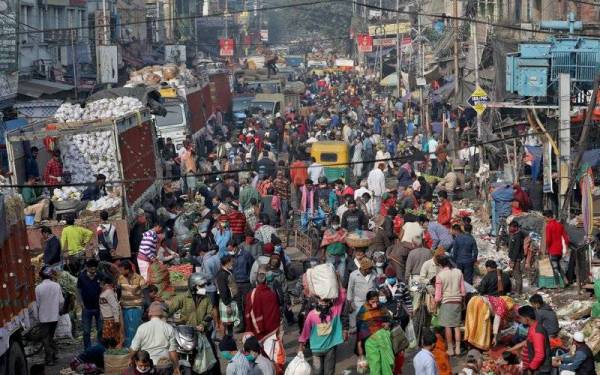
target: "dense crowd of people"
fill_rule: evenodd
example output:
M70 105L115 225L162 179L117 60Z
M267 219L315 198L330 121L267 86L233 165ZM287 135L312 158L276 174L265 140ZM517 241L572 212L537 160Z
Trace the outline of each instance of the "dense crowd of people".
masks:
M303 354L294 359L294 370L286 369L284 338L297 334L297 353L311 353L313 374L339 374L340 346L353 345L358 372L380 374L416 373L421 375L454 374L550 374L553 368L580 374L595 374L593 356L580 331L573 336L574 353L568 354L569 343L560 341L557 315L538 293L529 296L529 304L519 305L513 297L523 295L524 267L531 267L528 236L515 219L508 225L510 274L493 260L481 261L470 216L458 216L452 201L460 198L480 164L478 150L461 142L461 135L470 122L445 105L434 108L433 119L441 128L426 129L416 103L384 94L376 84L350 72L306 77L303 112L288 107L272 118L261 113L247 119L242 128L232 128L219 112L197 136L187 138L179 151L168 138L160 151L168 178L157 201L140 209L129 235L132 259L114 259L118 244L128 239L118 238L107 212L100 213L101 222L95 233L76 224L75 217L69 217L59 240L48 227L41 227L45 245L41 283L35 288L40 321L43 327L46 365L53 366L57 354L52 337L65 305L58 274L68 272L76 278L84 351L73 359L72 369L90 373L103 367L103 352L114 347L130 348L131 365L126 374L179 374L180 359L175 338L177 325L192 326L199 338L192 367L196 374L302 374ZM528 194L518 186L502 183L492 187L493 236L500 222L530 208ZM309 149L325 141L337 141L348 149L347 174L328 179L328 164L312 155ZM335 298L323 298L310 293L303 276L307 268L328 264L337 275ZM562 225L547 212L546 239L557 278L565 278L561 269L562 242L569 242ZM286 248L286 236L295 229L319 235L306 263L293 262ZM194 267L185 291L175 292L164 279L167 266L187 263ZM38 220L45 216L45 208L30 191L23 196ZM96 258L85 260L83 254L93 236L97 238ZM368 246L349 246L348 237L371 235ZM102 180L91 192L101 194ZM504 346L505 350L491 354L488 350ZM45 179L57 178L50 168Z

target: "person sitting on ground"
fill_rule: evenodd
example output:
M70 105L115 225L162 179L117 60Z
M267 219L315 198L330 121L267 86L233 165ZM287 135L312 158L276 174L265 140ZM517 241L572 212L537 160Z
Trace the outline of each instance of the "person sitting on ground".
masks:
M39 178L32 176L28 176L27 185L22 189L21 194L24 202L27 206L24 210L24 215L28 216L33 215L34 217L34 224L38 225L41 221L49 218L49 214L50 200L41 193L41 189L39 189L34 185L37 185Z
M84 350L84 351L73 358L70 363L70 368L78 373L89 374L98 373L100 369L104 369L104 355L105 351L116 347L117 343L113 338L103 338L97 343Z
M585 342L585 337L583 332L579 331L574 333L573 337L574 353L573 355L566 355L553 358L553 367L558 367L562 374L564 372L569 372L577 374L595 374L595 368L594 355L591 349Z
M158 374L157 370L152 360L148 351L142 350L134 353L131 359L131 364L125 371L122 375L151 375Z
M477 287L478 292L482 295L497 296L495 297L502 296L509 294L511 291L512 285L509 275L501 271L498 267L497 263L493 260L487 260L485 264L486 270L487 272Z

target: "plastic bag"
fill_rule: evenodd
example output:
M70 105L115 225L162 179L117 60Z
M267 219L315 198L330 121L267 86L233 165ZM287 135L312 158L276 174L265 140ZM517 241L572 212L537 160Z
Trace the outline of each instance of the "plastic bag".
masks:
M409 347L410 343L406 336L403 329L398 325L391 330L391 338L393 350L394 354L397 354L403 351Z
M211 369L217 362L209 342L205 335L202 334L198 336L198 344L197 353L193 365L193 371L196 373L203 373Z
M311 366L304 358L303 353L298 353L296 357L290 362L285 371L285 375L311 375L312 370Z
M414 328L413 322L411 319L408 324L406 328L405 333L406 337L410 344L410 348L415 348L417 345L417 341L416 334Z
M315 295L322 299L337 299L339 290L337 277L334 269L331 264L321 264L307 270L306 273L306 281L311 295Z
M64 315L60 315L57 325L54 337L55 339L60 338L73 338L72 333L72 325L71 320L69 314L62 314Z
M368 372L368 363L364 356L363 358L362 356L358 358L357 363L357 373L360 374L367 374Z

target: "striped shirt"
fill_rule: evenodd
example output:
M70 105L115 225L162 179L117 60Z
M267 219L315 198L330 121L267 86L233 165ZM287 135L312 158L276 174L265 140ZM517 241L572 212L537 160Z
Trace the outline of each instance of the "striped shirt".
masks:
M158 237L157 233L153 230L149 230L144 232L140 243L138 256L139 254L146 258L150 260L156 258Z
M246 227L246 218L244 214L236 210L232 210L228 216L228 220L233 234L244 234Z

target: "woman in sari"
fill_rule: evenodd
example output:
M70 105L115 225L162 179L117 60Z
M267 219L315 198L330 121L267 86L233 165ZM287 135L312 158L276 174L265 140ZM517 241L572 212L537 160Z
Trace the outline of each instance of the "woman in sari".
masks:
M366 303L360 307L356 317L357 337L357 350L359 358L365 356L369 367L369 373L372 375L392 375L394 366L394 354L392 350L392 346L390 328L391 315L387 309L381 306L379 298L379 292L375 291L368 291Z

